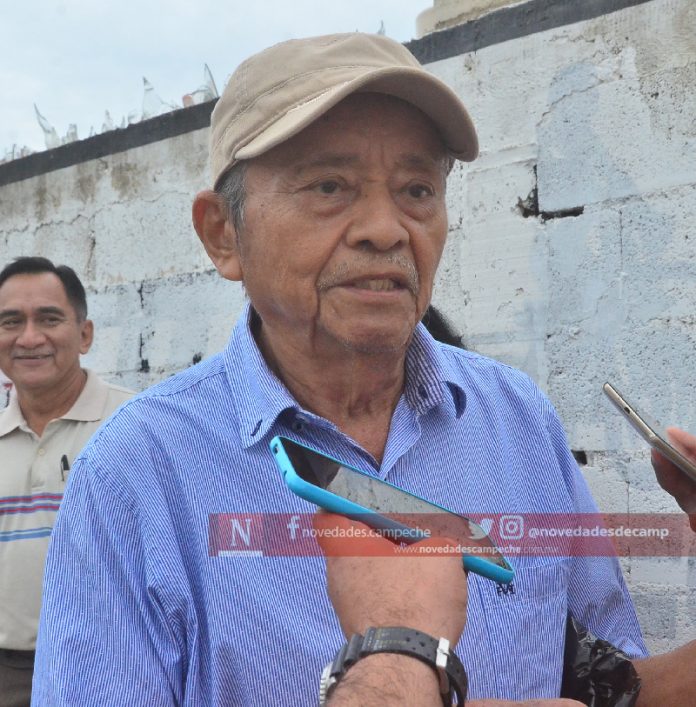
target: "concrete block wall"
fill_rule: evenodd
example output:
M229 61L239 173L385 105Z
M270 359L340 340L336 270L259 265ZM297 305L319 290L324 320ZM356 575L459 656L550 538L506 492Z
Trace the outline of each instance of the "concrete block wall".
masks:
M205 128L1 186L0 248L3 262L19 255L38 253L75 268L87 286L89 311L96 324L95 344L83 362L111 379L138 391L223 348L244 301L241 286L220 279L192 229L190 211L194 193L207 186L206 171L208 132Z
M696 5L690 0L652 0L584 21L530 34L430 63L428 68L455 88L467 104L478 127L482 151L476 163L455 169L449 189L451 231L445 267L434 299L452 318L469 347L527 371L550 396L564 421L571 446L586 462L582 469L603 512L677 513L677 505L656 485L646 446L609 406L600 389L610 379L631 400L659 420L696 430L696 316L696 234L693 227L696 199ZM696 588L693 558L623 558L622 562L651 649L661 651L696 637L693 603ZM506 12L528 10L532 3Z
M531 0L411 43L411 49L464 98L478 127L482 152L476 163L454 168L449 185L450 230L434 299L463 334L468 347L526 370L555 402L594 494L604 512L675 512L677 507L655 482L645 446L603 399L600 385L608 379L657 418L696 431L696 380L693 375L696 333L696 237L691 226L696 206L696 7L691 0L555 0ZM129 145L130 136L158 130L162 119L121 132L119 149L103 149L104 135L84 142L87 158L70 160L70 145L45 158L45 167L22 172L35 156L0 167L0 251L3 262L17 255L37 253L74 266L85 279L98 335L86 363L107 377L138 390L222 348L244 300L241 288L218 277L189 225L192 196L207 185L206 157L208 130L202 122ZM650 648L660 651L695 638L696 562L687 558L627 558L622 560ZM200 106L171 119L177 125Z

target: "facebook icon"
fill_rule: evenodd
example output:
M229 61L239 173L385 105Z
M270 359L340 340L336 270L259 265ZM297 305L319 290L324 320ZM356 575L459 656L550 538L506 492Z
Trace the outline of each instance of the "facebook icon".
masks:
M297 531L301 525L299 524L300 516L298 515L292 515L287 525L288 531L289 531L290 539L294 541L296 539Z

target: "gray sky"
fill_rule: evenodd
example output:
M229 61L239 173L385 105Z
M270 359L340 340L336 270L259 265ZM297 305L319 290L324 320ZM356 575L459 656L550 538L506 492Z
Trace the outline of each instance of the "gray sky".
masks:
M117 126L130 113L142 114L143 76L147 77L162 100L180 105L182 96L203 84L203 65L208 64L220 92L233 69L251 53L288 38L355 30L376 32L384 20L387 35L402 42L415 37L416 16L433 5L430 0L214 0L0 0L0 157L14 144L38 150L45 149L44 136L34 115L34 103L62 137L71 123L77 124L79 138L88 137L92 126L100 133L106 109Z

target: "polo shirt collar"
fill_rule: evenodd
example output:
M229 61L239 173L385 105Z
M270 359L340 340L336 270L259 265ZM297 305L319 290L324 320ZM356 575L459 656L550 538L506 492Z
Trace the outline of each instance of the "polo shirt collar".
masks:
M92 370L86 369L87 380L78 398L70 409L58 419L89 422L97 421L101 419L108 398L108 387ZM20 407L15 389L12 390L9 403L0 416L0 436L4 436L15 429L26 425L26 421Z
M87 380L83 389L79 397L70 409L61 419L88 422L98 421L102 419L109 392L108 385L95 373L89 369L85 369L87 376Z
M237 409L240 426L239 431L242 447L248 448L263 438L281 414L288 410L292 410L321 427L336 429L335 425L322 418L302 409L283 383L269 368L255 341L251 328L254 314L248 301L233 331L224 353L225 369L230 390L234 391L233 402ZM408 404L420 416L443 402L448 395L452 398L457 419L463 414L466 402L466 396L451 365L442 351L440 344L435 341L423 325L419 323L406 356L406 377L404 395Z

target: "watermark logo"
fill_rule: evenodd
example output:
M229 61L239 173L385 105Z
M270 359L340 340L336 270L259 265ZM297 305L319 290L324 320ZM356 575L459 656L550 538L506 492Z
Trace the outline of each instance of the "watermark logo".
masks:
M501 515L499 519L499 535L501 539L508 540L520 540L524 535L524 518L519 515Z
M264 555L264 537L263 516L259 514L210 514L209 519L209 556L259 557Z
M286 526L288 530L290 540L295 541L297 537L297 532L301 525L300 520L301 516L296 514L291 516Z
M473 525L471 527L470 536L472 540L480 540L490 535L494 522L492 518L486 517L481 519L477 526Z
M473 555L501 553L505 556L696 556L696 534L691 531L686 514L531 514L471 515L478 519L478 525L454 514L393 514L381 520L379 528L371 528L363 522L315 525L313 513L213 513L208 518L208 548L210 557L256 557L319 556L323 554L318 540L345 541L341 548L354 548L357 556L369 551L391 553L390 546L373 542L379 539L417 550L426 538L441 538L449 541L455 553ZM374 513L363 519L374 524ZM434 552L426 543L422 552Z

